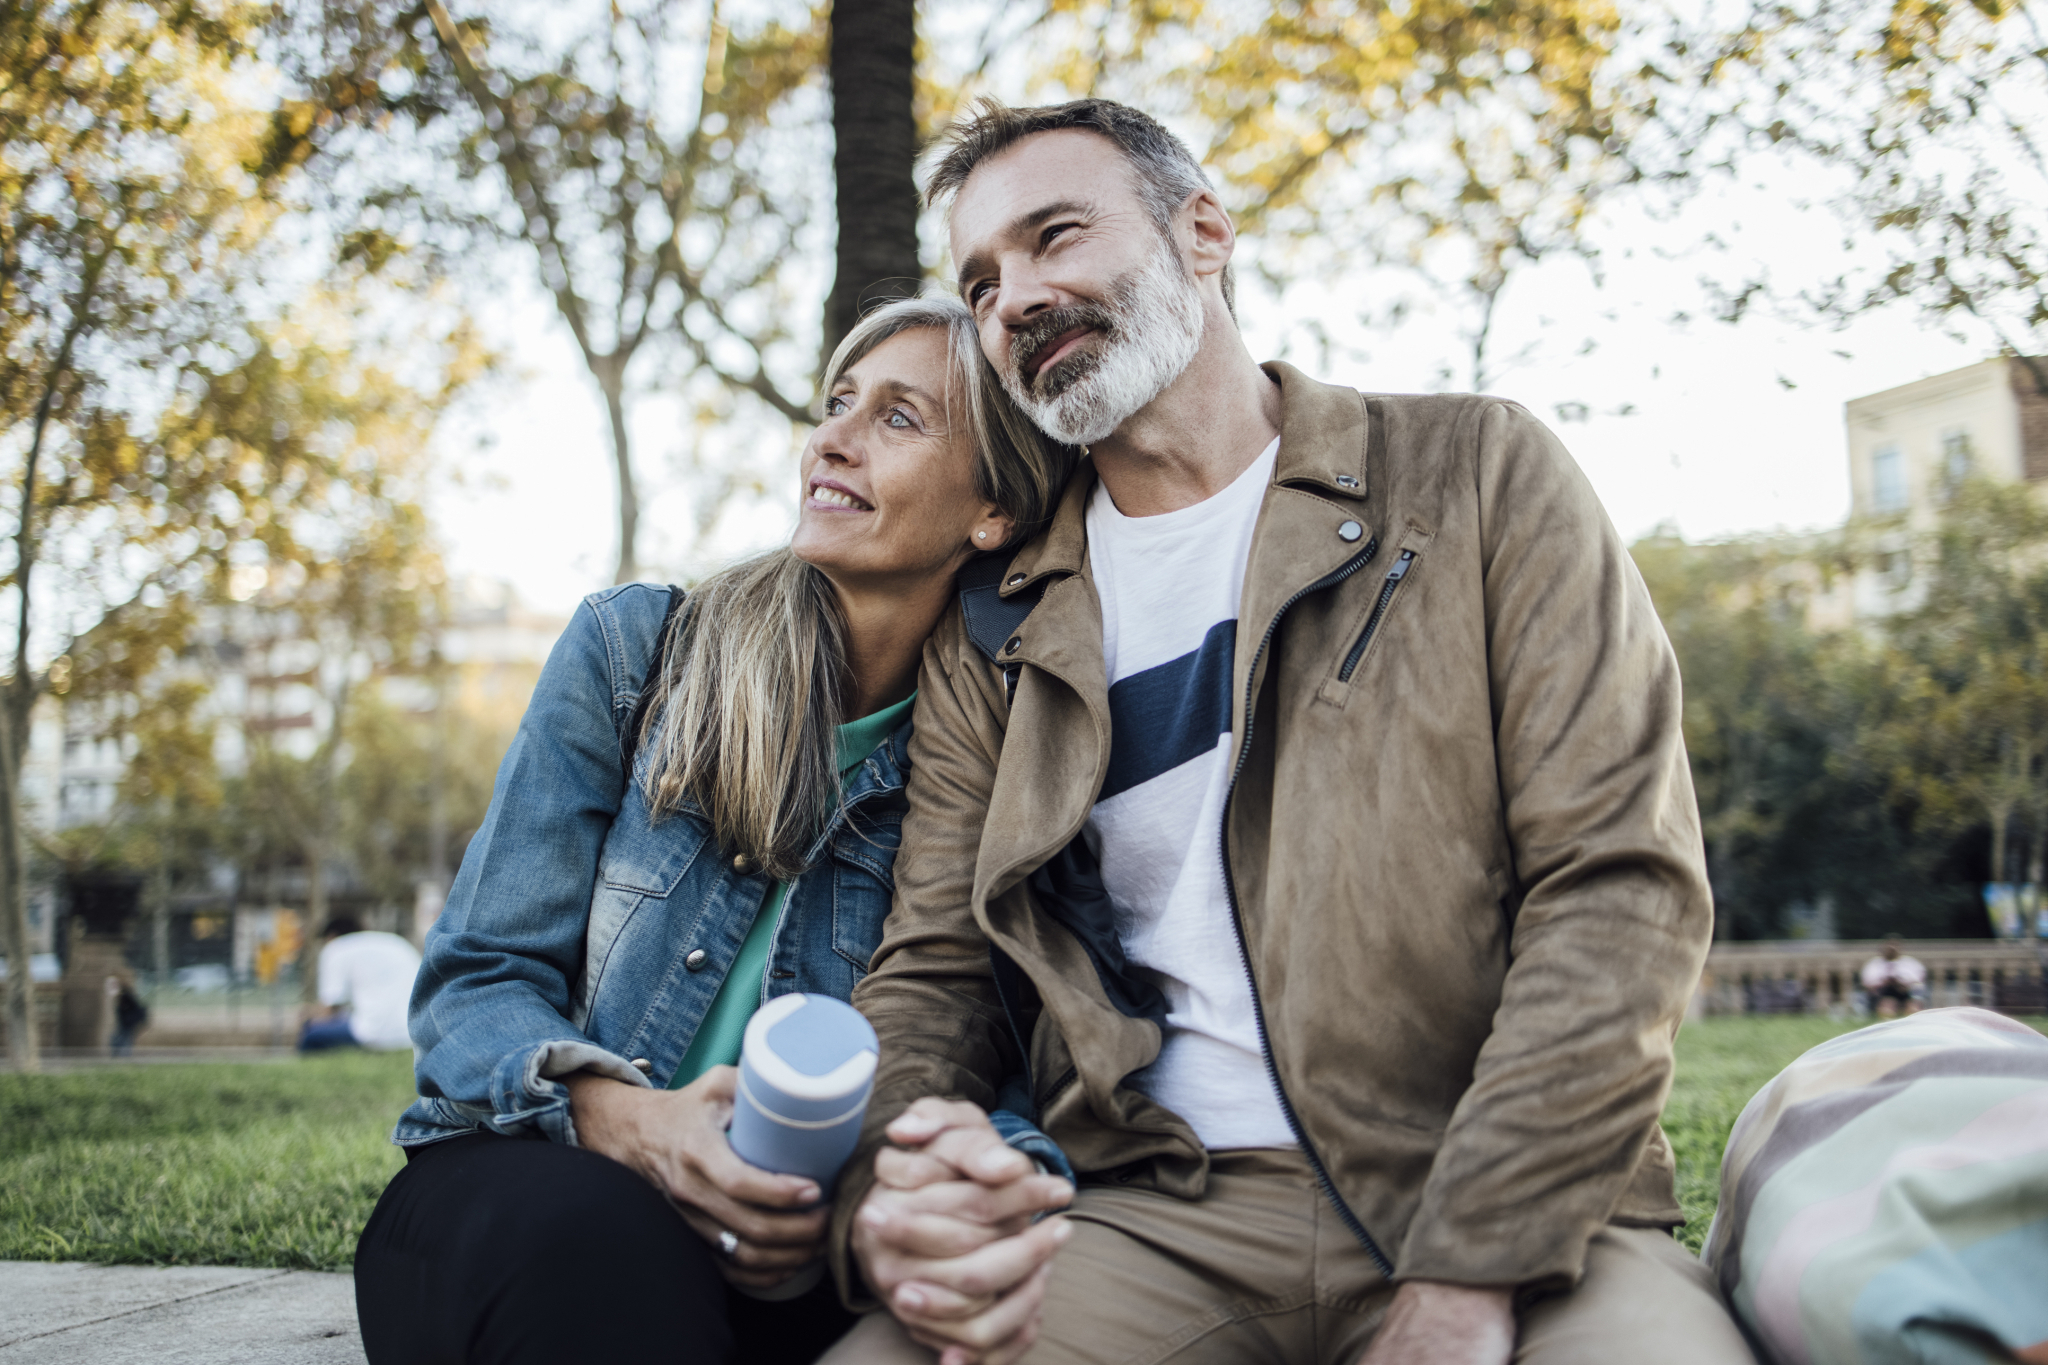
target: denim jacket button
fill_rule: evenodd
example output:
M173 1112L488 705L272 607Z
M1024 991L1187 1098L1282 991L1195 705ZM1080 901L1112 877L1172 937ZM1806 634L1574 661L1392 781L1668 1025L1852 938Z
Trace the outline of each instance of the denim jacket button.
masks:
M749 875L756 869L753 861L747 854L736 854L732 861L732 866L734 870L742 875Z
M647 1073L651 1072L651 1060L644 1058L633 1058L629 1064L634 1068L643 1073Z
M699 948L691 951L685 958L685 965L688 971L695 972L701 970L709 959L706 950Z

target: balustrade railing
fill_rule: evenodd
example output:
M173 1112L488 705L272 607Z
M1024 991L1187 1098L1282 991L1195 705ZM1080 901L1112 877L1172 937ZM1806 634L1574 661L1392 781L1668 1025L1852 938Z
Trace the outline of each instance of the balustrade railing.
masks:
M1792 941L1715 943L1693 1003L1693 1014L1793 1011L1837 1012L1857 1006L1862 966L1882 952L1883 943L1871 941ZM2044 962L2048 962L2048 943L1998 940L1917 940L1901 942L1901 952L1918 960L1928 970L1927 1003L1932 1006L1973 1005L2016 1012L2041 1012L2048 1004L2043 985Z

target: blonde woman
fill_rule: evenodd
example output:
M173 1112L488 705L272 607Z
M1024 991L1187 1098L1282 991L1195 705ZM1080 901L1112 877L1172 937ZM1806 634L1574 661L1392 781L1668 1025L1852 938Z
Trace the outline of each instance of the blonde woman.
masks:
M716 573L687 595L638 583L589 597L550 658L427 949L409 1014L420 1096L394 1131L409 1161L385 1192L359 1243L355 1274L364 1342L371 1362L809 1361L850 1324L828 1282L790 1302L764 1302L738 1291L778 1286L821 1252L825 1214L811 1182L746 1167L725 1141L742 1027L763 999L795 990L847 997L865 971L889 908L913 697L923 642L956 595L955 575L974 555L1020 544L1045 522L1072 466L1072 452L1048 444L1012 406L980 361L971 314L953 299L889 304L862 321L828 365L822 419L801 456L801 518L790 546Z

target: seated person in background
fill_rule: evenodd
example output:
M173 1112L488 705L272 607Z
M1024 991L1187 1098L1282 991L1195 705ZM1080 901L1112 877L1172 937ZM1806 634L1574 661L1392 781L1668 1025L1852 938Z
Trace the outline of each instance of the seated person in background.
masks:
M1749 1102L1732 1130L1722 1163L1720 1201L1702 1256L1765 1361L1817 1365L2026 1362L2048 1365L2048 1040L2023 1023L1975 1008L1956 1008L1864 1028L1818 1045L1784 1070Z
M113 996L115 1027L110 1042L110 1053L116 1056L131 1055L137 1034L149 1021L149 1009L136 992L132 981L110 976L108 983L109 994Z
M1876 1013L1883 1018L1895 1018L1902 1006L1909 1015L1922 1009L1922 998L1927 979L1926 968L1916 959L1902 953L1900 936L1891 935L1886 938L1880 955L1869 960L1860 971L1861 983Z
M334 916L325 925L318 969L318 999L325 1012L303 1024L298 1047L307 1052L354 1045L373 1050L405 1050L411 1046L407 1028L407 1006L421 959L418 951L404 938L388 932L366 931L350 916Z

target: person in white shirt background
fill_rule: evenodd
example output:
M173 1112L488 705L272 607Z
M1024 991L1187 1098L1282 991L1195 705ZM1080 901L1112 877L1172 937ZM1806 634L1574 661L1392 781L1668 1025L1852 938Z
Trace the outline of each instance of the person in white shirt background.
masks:
M1882 1018L1896 1017L1902 1005L1907 1014L1918 1013L1923 1007L1922 995L1927 978L1926 968L1916 959L1902 953L1898 936L1887 936L1880 955L1869 960L1861 970L1860 979L1875 1011Z
M358 922L348 916L335 916L325 926L318 970L318 1000L325 1012L303 1023L298 1046L305 1052L348 1046L397 1051L412 1047L407 1026L407 1009L421 954L405 939L393 933L363 930Z

